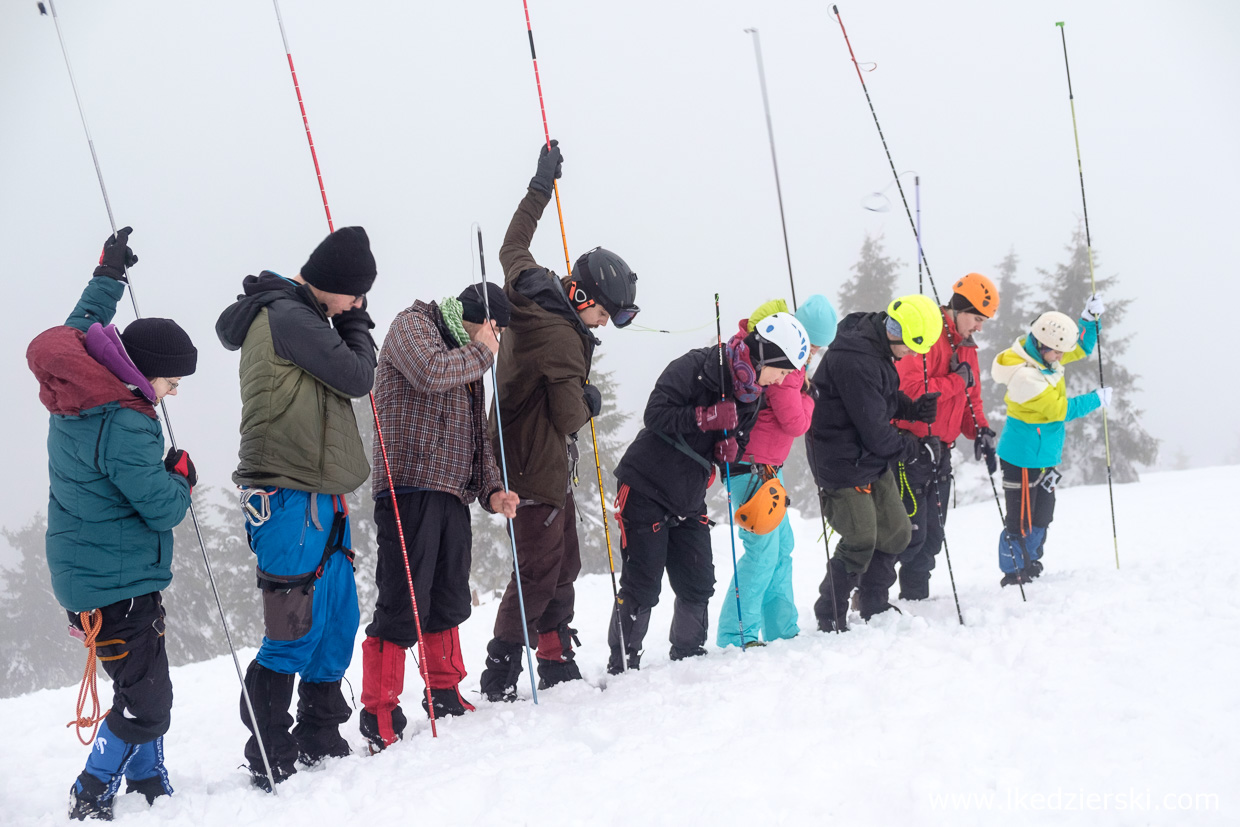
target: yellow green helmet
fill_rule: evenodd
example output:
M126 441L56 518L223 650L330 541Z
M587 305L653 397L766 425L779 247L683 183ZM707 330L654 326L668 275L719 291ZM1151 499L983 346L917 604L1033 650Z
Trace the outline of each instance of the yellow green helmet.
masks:
M917 354L926 354L942 335L944 321L941 311L931 299L921 294L913 294L893 300L887 309L888 316L900 326L902 342Z

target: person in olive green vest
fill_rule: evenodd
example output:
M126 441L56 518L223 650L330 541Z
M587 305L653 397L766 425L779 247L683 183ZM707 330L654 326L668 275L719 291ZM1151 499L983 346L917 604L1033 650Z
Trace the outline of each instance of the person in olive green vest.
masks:
M276 784L295 772L298 760L307 765L351 752L338 727L351 716L339 684L350 662L360 616L353 569L348 516L344 496L359 487L371 472L350 401L370 393L377 359L365 297L378 273L364 229L349 226L333 232L317 247L299 273L290 279L269 271L244 279L242 296L220 316L215 331L226 348L241 351L240 372L242 407L240 463L232 478L241 489L250 546L256 554L258 582L263 597L265 628L263 643L245 678L256 721L252 721L242 699L242 722L262 739ZM255 785L270 790L258 741L253 733L244 750ZM301 676L296 727L289 712L296 674Z

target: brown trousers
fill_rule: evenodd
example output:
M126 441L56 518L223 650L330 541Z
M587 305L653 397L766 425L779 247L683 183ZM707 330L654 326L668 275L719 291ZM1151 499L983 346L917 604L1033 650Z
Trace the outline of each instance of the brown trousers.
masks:
M571 490L562 509L540 503L519 506L513 525L525 612L524 621L527 625L531 642L536 641L539 633L552 631L573 618L575 597L574 583L582 568L576 526L575 502ZM515 572L503 595L494 626L494 638L520 646L524 640Z

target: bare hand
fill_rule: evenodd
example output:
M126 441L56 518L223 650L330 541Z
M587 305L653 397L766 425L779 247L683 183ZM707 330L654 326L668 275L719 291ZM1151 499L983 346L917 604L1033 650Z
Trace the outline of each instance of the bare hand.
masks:
M482 323L471 338L472 342L478 342L483 344L490 350L493 355L497 354L499 346L495 322L492 320L487 322Z
M520 499L519 495L514 492L499 490L492 494L489 500L489 504L491 509L494 513L501 514L508 519L514 519Z

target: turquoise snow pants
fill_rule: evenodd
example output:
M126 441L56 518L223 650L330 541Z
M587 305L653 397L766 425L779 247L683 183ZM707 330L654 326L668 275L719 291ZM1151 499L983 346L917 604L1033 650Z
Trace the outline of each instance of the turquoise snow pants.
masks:
M779 526L769 534L758 535L746 530L739 531L745 554L737 561L737 571L728 587L717 627L717 645L723 647L755 641L761 638L767 641L790 638L798 634L797 613L793 597L791 555L796 541L786 513ZM734 479L734 490L743 495L737 502L744 502L762 481L759 475L749 474ZM741 607L744 630L743 640L737 617L736 586L739 578ZM782 483L782 470L778 475Z

